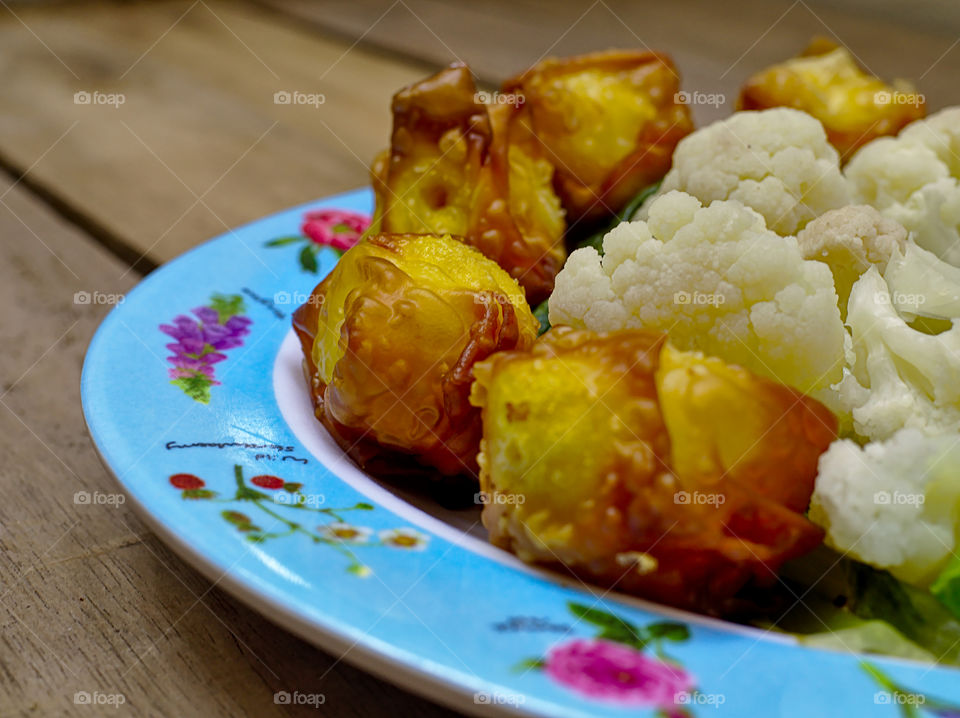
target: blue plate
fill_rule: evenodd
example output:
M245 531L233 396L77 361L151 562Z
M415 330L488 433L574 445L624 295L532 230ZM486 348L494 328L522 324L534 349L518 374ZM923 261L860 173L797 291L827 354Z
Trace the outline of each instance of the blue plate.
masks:
M575 717L620 716L899 716L914 710L948 716L946 700L960 703L960 673L953 669L804 648L788 637L716 621L596 589L527 567L484 542L478 511L446 512L424 499L386 488L354 467L313 417L289 315L337 260L337 252L320 244L351 235L372 209L371 192L360 190L282 212L225 234L167 264L148 276L103 322L89 348L83 369L82 396L86 421L99 452L144 520L185 560L270 619L328 651L405 688L469 713ZM879 675L885 675L904 691L891 693Z

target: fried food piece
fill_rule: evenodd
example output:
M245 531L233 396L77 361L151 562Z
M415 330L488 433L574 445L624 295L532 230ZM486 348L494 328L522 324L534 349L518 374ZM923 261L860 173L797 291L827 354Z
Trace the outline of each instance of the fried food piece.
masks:
M804 111L821 121L831 142L845 161L861 146L880 136L895 135L906 125L926 115L924 98L908 82L896 80L891 86L864 71L848 50L825 38L815 38L800 56L765 69L749 78L742 89L738 101L738 110L759 110L782 106L790 107Z
M693 352L680 351L668 343L661 352L657 378L658 394L661 410L671 441L671 464L674 472L686 485L703 487L719 481L732 482L797 512L806 512L817 470L819 455L836 436L836 419L826 407L811 399L801 399L803 409L789 410L802 394L775 382L761 379L744 368Z
M553 166L543 158L543 150L524 126L517 123L518 109L514 104L482 104L467 66L456 64L427 79L398 92L393 99L393 129L390 149L378 156L372 170L376 202L374 225L382 232L451 234L461 236L517 279L533 304L544 300L552 290L554 278L565 260L563 211L552 186Z
M314 290L309 300L294 313L294 325L303 347L306 373L317 415L343 449L362 466L381 467L397 461L397 453L411 455L416 461L445 475L476 474L476 457L481 430L479 413L468 401L474 363L501 349L529 349L537 335L538 325L518 285L497 265L472 248L446 235L375 235L346 252L329 275Z
M505 92L523 97L522 117L547 150L546 156L556 168L555 184L571 223L583 218L600 218L618 213L637 192L660 179L669 170L675 145L694 128L688 107L679 100L679 75L669 56L652 52L613 50L560 59L550 57L502 85Z
M524 561L565 566L579 575L665 603L720 615L739 607L734 595L746 584L771 585L782 562L810 550L821 541L822 532L802 515L813 490L818 457L836 436L836 420L823 406L791 389L716 359L672 348L663 335L645 330L625 330L604 334L558 326L539 339L530 352L501 352L476 365L471 402L482 408L481 488L485 495L483 521L494 543L515 552Z

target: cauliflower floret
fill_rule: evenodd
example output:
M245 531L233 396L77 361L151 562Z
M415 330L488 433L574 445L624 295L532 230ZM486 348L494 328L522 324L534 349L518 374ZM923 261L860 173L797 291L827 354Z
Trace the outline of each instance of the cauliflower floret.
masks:
M901 316L910 322L918 316L942 320L960 317L960 268L949 264L910 240L904 227L869 205L852 205L825 213L810 223L796 236L804 257L826 263L831 269L839 299L841 315L846 318L848 298L853 285L865 271L874 265L881 272L889 288L892 302Z
M623 223L604 237L602 258L592 247L574 251L558 278L549 305L551 323L603 331L627 328L648 328L667 332L676 345L684 349L697 349L814 395L833 409L837 402L830 401L829 386L841 379L848 336L841 321L832 277L826 264L803 259L795 237L781 237L765 227L763 216L735 201L716 201L704 208L697 198L682 192L669 192L650 206L648 220Z
M844 171L853 189L855 200L873 205L887 216L900 222L912 233L917 244L952 264L960 267L960 107L952 107L910 124L895 138L878 139L866 145L852 159Z
M915 429L902 429L885 442L872 443L863 448L850 440L838 440L820 457L819 472L809 514L810 519L826 530L826 544L875 567L889 570L897 578L921 586L930 584L956 547L960 505L960 445L954 436L930 437Z
M909 320L917 316L939 319L949 319L960 318L960 268L947 263L932 253L909 241L902 249L895 251L884 272L884 278L890 290L893 302L900 314Z
M716 200L736 199L764 216L768 228L783 236L793 235L814 218L828 210L850 204L850 189L840 170L838 153L830 143L820 122L803 112L785 107L756 112L740 112L697 131L680 141L674 153L672 168L663 180L660 195L672 190L682 190L707 203ZM638 218L646 218L650 205L650 201L641 208Z
M829 211L809 223L797 236L803 257L825 263L830 267L838 296L841 315L845 317L848 298L853 284L871 265L877 266L881 271L885 270L892 256L907 243L907 231L894 220L886 218L875 209L867 205L851 205L842 208Z
M933 336L911 328L896 310L888 286L875 267L871 267L853 286L848 303L847 324L851 329L856 360L836 387L843 405L852 412L856 433L871 440L885 440L902 427L914 427L931 434L960 430L960 323L946 331Z

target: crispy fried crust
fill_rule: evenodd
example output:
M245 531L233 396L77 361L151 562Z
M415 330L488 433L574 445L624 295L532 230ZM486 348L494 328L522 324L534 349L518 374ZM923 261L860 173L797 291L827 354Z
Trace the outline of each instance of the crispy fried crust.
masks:
M831 143L846 161L860 147L878 137L897 134L906 125L926 116L925 100L915 89L902 83L894 88L864 71L846 49L825 38L815 38L800 56L767 68L750 77L741 90L737 105L737 110L761 110L781 106L790 107L805 111L821 121Z
M305 372L317 416L339 444L361 466L380 473L391 464L406 474L411 464L397 459L402 454L445 475L476 474L476 455L481 432L479 412L468 402L472 365L498 350L529 348L536 335L536 322L514 283L513 297L492 280L479 289L459 282L434 261L429 240L459 244L448 238L401 235L376 235L349 251L335 270L315 288L309 300L295 312L293 322L305 355ZM493 265L476 252L463 248L458 261ZM412 263L431 265L432 276L411 271ZM317 358L324 354L331 365L326 376ZM332 341L323 341L320 332L337 332Z
M503 85L504 92L519 94L525 99L521 112L546 150L546 156L556 167L555 184L571 223L615 214L639 191L660 179L669 170L675 145L694 128L688 107L679 100L679 75L671 59L663 53L613 50L560 59L548 58ZM609 152L597 152L601 147L610 147Z
M557 326L539 340L531 352L504 352L474 366L476 380L472 401L482 408L481 487L489 497L482 516L494 543L531 562L563 566L585 578L669 604L718 615L737 609L736 593L746 584L771 585L782 562L816 547L823 532L802 515L814 486L817 459L836 434L836 422L821 405L787 388L734 367L672 349L658 333L632 329L603 335ZM702 451L711 460L696 464L677 462L676 451Z
M562 239L565 227L561 208L552 188L553 167L543 159L541 148L518 122L518 108L508 104L486 105L480 101L468 67L457 63L435 75L398 92L393 99L393 127L390 148L376 158L371 172L376 198L374 225L382 232L447 233L459 235L501 266L523 286L531 303L543 301L552 290L554 279L566 256Z

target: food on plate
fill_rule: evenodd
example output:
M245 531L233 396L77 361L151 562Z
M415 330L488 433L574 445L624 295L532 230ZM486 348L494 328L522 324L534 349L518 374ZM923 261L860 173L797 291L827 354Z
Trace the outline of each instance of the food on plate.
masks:
M874 206L885 215L899 222L911 233L917 244L953 265L960 266L960 163L957 158L960 153L960 107L951 107L909 125L895 138L880 138L864 146L851 160L844 171L852 186L855 200Z
M910 105L911 86L872 78L844 48L817 42L803 54L749 78L734 115L695 132L670 58L653 52L610 51L539 63L492 94L478 93L467 67L456 64L394 95L391 144L373 167L376 202L373 228L316 288L294 318L317 416L348 454L375 474L423 472L435 480L478 480L490 540L526 560L655 600L717 615L746 615L807 635L807 644L960 663L960 386L960 106L923 119L923 101ZM813 608L776 617L778 592L795 584Z
M855 357L838 386L841 403L851 411L856 432L861 437L875 441L889 438L903 427L918 428L929 434L960 431L960 323L938 334L930 334L911 327L900 313L888 286L876 267L871 267L853 286L848 303L846 322L851 331ZM900 302L922 307L922 294L900 297Z
M876 653L960 667L960 609L956 614L936 596L937 582L929 590L900 581L884 570L876 569L823 546L788 565L781 572L784 580L803 592L803 602L792 601L791 608L776 617L773 627L796 634L801 644L841 651ZM954 564L950 564L940 576L947 576ZM771 628L771 624L760 622L761 627Z
M955 435L927 436L916 428L901 429L885 441L877 441L862 447L850 440L837 441L820 458L820 468L809 517L825 529L827 544L877 568L885 569L901 580L923 587L929 586L954 555L960 530L960 446Z
M960 317L960 268L946 262L912 242L908 242L902 249L894 254L884 273L884 279L888 285L893 303L900 315L908 319L912 317L922 317L934 320L951 320ZM941 323L927 322L923 326L933 326L943 330L950 327Z
M458 235L501 266L525 288L529 301L536 303L546 298L566 254L563 242L565 223L562 208L552 186L554 168L542 148L518 118L518 107L506 103L484 105L467 66L457 63L424 80L399 91L392 100L393 128L389 149L376 158L372 172L376 201L374 229L386 233L433 233Z
M305 370L318 417L346 451L362 466L396 463L397 454L405 454L445 475L474 474L481 427L479 413L468 401L474 363L499 350L528 349L536 337L538 325L517 283L489 258L447 235L373 235L348 251L295 314L294 323L304 351Z
M891 86L863 70L848 49L824 38L815 38L802 55L764 69L749 78L742 88L738 101L738 110L761 110L776 107L790 107L807 112L822 123L830 141L845 159L861 146L877 137L896 134L907 124L925 116L925 100L910 83L897 79Z
M836 420L825 407L793 390L716 359L676 349L658 331L628 330L602 333L555 326L528 351L501 351L473 367L476 380L470 400L484 411L480 485L486 495L483 520L494 542L532 563L561 564L579 575L670 604L721 614L736 608L735 593L749 582L770 586L781 563L820 544L821 532L803 516L816 476L817 458L836 436Z
M810 223L796 235L804 257L826 263L833 273L841 314L845 319L848 299L854 283L873 265L881 273L889 289L891 301L900 316L910 322L918 316L934 320L947 320L960 317L960 268L949 264L910 240L905 227L868 205L850 205L825 213ZM939 326L939 330L948 329L949 325L931 323L922 326Z
M546 158L556 167L555 183L570 222L613 215L638 191L662 177L670 167L671 157L678 141L694 129L689 109L681 100L679 75L671 59L664 54L644 51L611 50L566 58L549 58L504 83L503 92L522 101L521 118L546 149Z
M624 222L605 236L602 257L591 247L573 252L557 279L556 288L550 300L550 324L562 324L599 331L634 328L652 329L668 333L672 342L682 349L698 349L820 398L830 395L830 385L841 380L848 338L841 319L830 267L820 262L804 259L795 237L782 237L766 228L763 217L737 201L714 201L707 207L690 194L674 191L658 197L649 207L646 221Z
M883 216L875 209L867 205L850 205L845 207L829 211L809 223L796 237L804 258L820 261L828 265L833 275L841 316L845 318L848 298L854 282L871 266L875 266L884 273L891 259L906 249L907 243L907 232L900 224Z
M672 167L663 180L658 194L680 189L707 204L715 200L737 200L761 214L766 221L766 226L780 235L794 235L811 220L829 210L850 204L851 192L840 170L838 153L828 141L822 125L816 119L801 111L787 108L777 108L758 112L738 112L727 118L700 129L680 141L674 154ZM637 218L645 218L654 197L641 208Z

